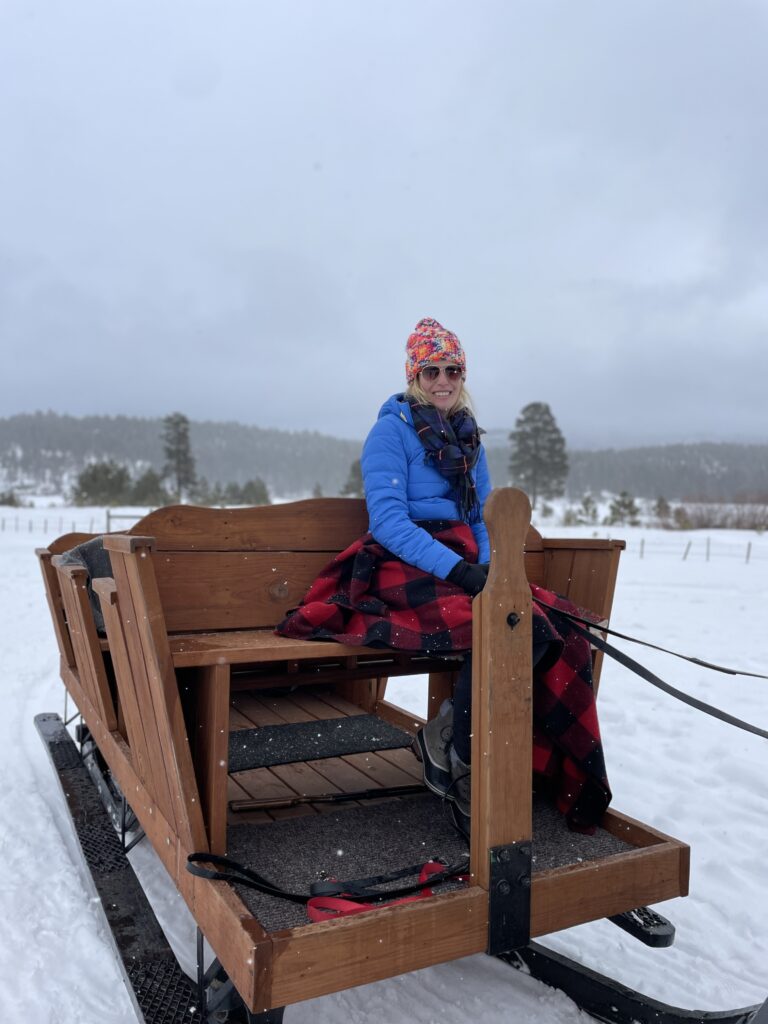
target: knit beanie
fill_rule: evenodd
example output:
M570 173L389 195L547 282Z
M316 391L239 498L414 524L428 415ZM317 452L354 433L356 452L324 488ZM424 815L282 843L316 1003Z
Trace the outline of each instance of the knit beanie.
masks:
M411 384L421 370L430 363L448 361L457 365L466 372L466 361L464 352L458 337L452 332L443 327L439 322L431 318L423 318L417 324L408 338L406 346L407 357L405 366L407 383Z

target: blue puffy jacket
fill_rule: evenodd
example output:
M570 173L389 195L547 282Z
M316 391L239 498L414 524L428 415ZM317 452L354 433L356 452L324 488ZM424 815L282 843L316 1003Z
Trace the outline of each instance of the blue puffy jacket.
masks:
M364 444L361 463L365 494L370 519L369 528L375 539L402 560L444 580L461 557L414 523L419 520L460 520L460 516L451 483L432 466L425 463L425 450L415 430L408 401L401 394L390 397L381 408L379 415ZM481 509L491 489L485 451L482 447L473 474ZM487 529L482 521L471 526L479 548L479 562L488 562L491 556Z

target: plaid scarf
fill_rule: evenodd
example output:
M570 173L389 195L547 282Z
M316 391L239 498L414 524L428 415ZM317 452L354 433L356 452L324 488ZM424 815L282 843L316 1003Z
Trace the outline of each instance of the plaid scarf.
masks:
M341 643L438 654L469 650L472 642L472 606L470 597L460 588L401 561L375 541L369 532L338 555L322 570L300 604L275 629L281 635L298 639L334 640ZM552 621L536 601L574 611L571 602L532 585L533 641L549 645L535 672L533 688L533 767L539 790L546 789L573 829L591 832L612 798L605 769L592 681L590 644L571 631L567 620ZM478 547L468 524L458 522L430 521L417 524L468 562L477 562Z
M480 431L474 418L467 409L462 409L447 418L434 406L421 404L412 398L408 398L415 429L426 453L425 461L436 468L440 474L455 486L457 504L462 521L472 524L480 521L481 512L471 471L479 458L481 444Z

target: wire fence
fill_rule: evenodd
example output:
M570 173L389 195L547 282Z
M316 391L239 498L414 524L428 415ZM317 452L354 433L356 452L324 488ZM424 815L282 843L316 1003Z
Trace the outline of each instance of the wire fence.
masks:
M701 561L710 562L725 558L736 558L747 563L758 561L768 561L768 539L746 537L743 542L725 541L708 536L693 539L687 538L685 532L676 533L669 541L643 537L628 537L626 550L628 554L651 559L655 556L677 556L683 561Z
M53 515L35 518L19 514L0 517L0 533L26 533L45 536L50 538L71 532L88 533L109 532L105 529L105 520L104 515L74 518L69 515ZM139 517L131 517L136 521Z

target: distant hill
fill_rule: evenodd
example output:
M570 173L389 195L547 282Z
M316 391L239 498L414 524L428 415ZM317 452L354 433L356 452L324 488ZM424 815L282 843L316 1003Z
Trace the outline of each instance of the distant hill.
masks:
M709 501L744 499L768 501L768 444L756 445L725 443L695 443L593 451L569 451L568 497L577 499L588 493L628 491L633 496L653 499L662 496L670 500ZM493 482L499 484L508 482L509 444L503 447L491 438L487 449Z
M700 443L598 451L569 451L568 497L579 498L585 493L627 491L636 497L688 500L768 499L768 445ZM161 418L87 416L79 417L37 412L0 419L0 487L38 487L60 492L70 489L80 471L89 461L111 458L130 467L136 476L150 466L160 471L163 463ZM259 476L273 495L288 497L308 494L319 484L325 495L337 495L347 478L351 463L361 455L361 441L344 440L308 431L289 432L233 423L191 422L190 437L199 475L212 483L243 482ZM508 482L509 443L507 431L493 430L484 437L493 481L499 486Z
M130 467L137 475L150 466L160 471L164 461L161 419L95 416L79 417L39 412L0 419L0 479L3 487L41 485L53 491L68 491L87 462L111 458ZM347 478L351 463L360 456L361 443L324 436L316 432L271 430L237 423L190 422L190 439L198 475L213 483L243 482L258 477L264 480L272 495L289 496L308 494L318 483L325 495L337 495Z

